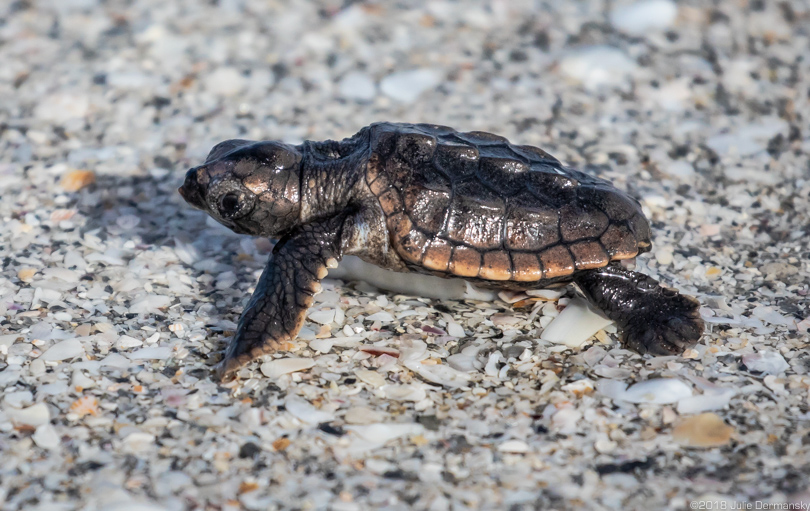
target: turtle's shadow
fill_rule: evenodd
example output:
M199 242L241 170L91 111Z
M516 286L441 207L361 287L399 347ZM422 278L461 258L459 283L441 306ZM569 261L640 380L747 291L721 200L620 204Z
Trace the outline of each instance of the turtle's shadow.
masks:
M83 235L93 234L104 241L111 236L120 237L124 242L131 241L140 246L172 246L174 238L178 236L187 238L205 228L205 218L203 214L186 205L177 192L177 188L183 181L176 171L160 177L103 175L98 176L95 185L80 192L76 207L87 219L81 230Z
M206 230L208 238L212 237L206 214L187 205L176 190L182 183L183 175L177 171L161 176L128 176L100 175L94 185L78 193L75 207L86 219L80 231L83 238L91 236L99 239L113 255L117 254L126 261L123 267L126 271L135 271L144 264L162 265L168 259L161 252L167 249L177 253L179 244L184 243L186 251ZM181 295L173 296L175 305L179 302L186 313L206 306L205 315L206 329L220 334L226 330L220 325L229 322L231 307L215 307L211 305L219 299L210 279L202 282L197 279L211 270L196 265L194 261L180 257L180 261L171 263L184 267L192 280L198 280L200 298L190 301ZM209 251L197 257L213 260L216 265L230 266L239 246L235 240L233 250ZM101 260L87 276L95 279L109 279L108 264ZM216 339L211 353L198 355L205 363L211 364L210 356L224 348L226 339ZM151 314L157 324L168 323L167 314ZM230 248L231 237L226 234L223 248ZM172 297L172 292L164 289L159 292ZM152 271L160 271L157 265ZM132 263L137 258L137 264Z

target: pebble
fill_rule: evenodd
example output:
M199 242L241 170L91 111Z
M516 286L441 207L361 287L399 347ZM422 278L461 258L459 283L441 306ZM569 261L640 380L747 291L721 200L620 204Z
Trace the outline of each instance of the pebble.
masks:
M40 359L44 361L60 361L72 359L84 355L85 351L84 347L78 339L69 339L57 343L49 348L41 355Z
M573 51L563 57L559 64L560 72L568 78L583 85L587 89L592 90L604 87L621 85L627 83L627 77L634 75L638 65L619 49L609 46L590 46Z
M698 415L686 418L679 422L673 430L672 434L674 440L682 445L689 447L715 447L725 445L729 442L734 432L734 428L728 425L717 415L713 413L703 413Z
M578 348L600 330L613 323L612 321L593 310L587 302L580 298L573 298L563 310L543 331L540 338L544 340L574 348Z
M651 31L666 29L672 25L677 15L677 5L671 0L643 0L627 5L615 7L610 14L610 22L619 30L631 35L642 36Z
M352 99L360 101L371 101L376 95L376 86L371 77L364 73L358 72L349 72L340 80L338 88L340 95L348 99Z
M260 367L261 372L266 376L270 378L277 378L280 376L294 372L301 371L311 368L315 365L315 360L308 358L291 358L278 359L263 363Z
M387 76L381 81L380 86L381 91L386 95L396 100L406 103L412 103L424 92L437 86L442 81L442 76L438 70L432 69L415 69L411 70L395 72Z

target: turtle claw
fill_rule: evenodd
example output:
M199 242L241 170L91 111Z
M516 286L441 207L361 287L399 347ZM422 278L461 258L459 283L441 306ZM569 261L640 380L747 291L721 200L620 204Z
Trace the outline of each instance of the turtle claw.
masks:
M216 379L223 383L227 383L235 380L237 376L236 373L245 364L240 364L237 359L232 358L230 359L224 359L215 365L213 369Z

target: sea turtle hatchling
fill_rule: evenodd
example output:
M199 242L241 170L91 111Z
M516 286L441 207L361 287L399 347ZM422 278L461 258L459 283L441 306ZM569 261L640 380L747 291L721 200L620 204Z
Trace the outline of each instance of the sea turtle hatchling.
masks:
M238 233L279 239L240 321L217 372L225 379L253 359L276 350L297 336L322 279L347 254L391 270L466 279L481 287L522 290L576 283L588 301L621 327L623 344L643 354L674 355L695 344L704 331L697 300L661 286L653 278L624 268L620 263L650 249L650 228L638 202L605 181L567 167L539 148L509 143L504 137L482 132L461 133L447 127L425 124L375 123L343 141L307 142L297 146L274 141L226 140L213 148L204 164L189 170L179 191L186 201Z

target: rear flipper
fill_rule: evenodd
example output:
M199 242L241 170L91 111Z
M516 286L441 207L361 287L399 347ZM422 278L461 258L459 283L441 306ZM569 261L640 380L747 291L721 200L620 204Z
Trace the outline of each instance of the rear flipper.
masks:
M625 346L642 354L647 353L655 355L677 355L698 342L704 330L704 324L698 312L700 304L696 299L683 295L672 289L661 287L657 281L646 275L628 270L618 265L609 266L584 272L575 277L575 282L589 301L609 318L617 323L622 332L622 339Z

